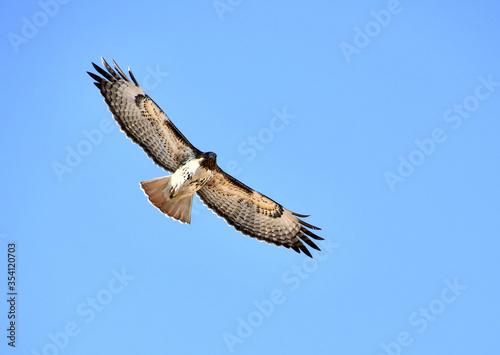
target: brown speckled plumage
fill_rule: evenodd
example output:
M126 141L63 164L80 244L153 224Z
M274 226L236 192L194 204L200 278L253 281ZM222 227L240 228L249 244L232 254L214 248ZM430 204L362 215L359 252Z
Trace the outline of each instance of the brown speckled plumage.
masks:
M197 149L187 140L155 102L141 89L129 68L129 79L113 60L114 69L102 58L105 70L93 63L94 68L101 76L89 72L115 119L127 136L140 145L149 157L158 165L178 177L177 171L185 171L181 177L187 183L182 187L189 191L196 192L205 204L237 230L256 239L295 250L312 256L304 243L314 249L320 250L310 238L318 240L324 239L309 231L319 229L299 219L308 216L293 213L271 199L250 188L238 180L227 174L218 167L213 153L204 153ZM189 223L192 196L178 197L184 206L175 206L176 200L172 190L165 192L171 178L167 177L150 180L141 184L151 202L164 213L183 222ZM188 163L197 168L212 172L197 180L189 181L193 176L192 170L187 170Z

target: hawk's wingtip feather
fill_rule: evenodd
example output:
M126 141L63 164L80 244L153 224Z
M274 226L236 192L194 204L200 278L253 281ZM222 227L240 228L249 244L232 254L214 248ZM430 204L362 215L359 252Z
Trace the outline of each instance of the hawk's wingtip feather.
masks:
M126 81L130 81L128 77L125 75L121 69L117 64L113 58L112 61L114 67L118 72L122 78Z
M305 254L311 258L312 258L312 254L309 251L304 245L305 244L301 244L300 246L299 244L299 249Z
M128 67L128 71L131 78L137 87L141 87L140 86L137 81L135 77L132 72L130 67Z

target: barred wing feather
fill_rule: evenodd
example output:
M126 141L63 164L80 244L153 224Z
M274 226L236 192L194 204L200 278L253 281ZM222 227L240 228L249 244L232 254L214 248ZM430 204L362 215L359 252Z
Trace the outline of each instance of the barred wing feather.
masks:
M170 172L174 172L184 162L194 157L199 151L180 132L161 109L140 87L129 68L130 80L113 60L114 69L102 58L102 63L106 70L92 63L95 69L101 76L88 72L94 80L111 112L123 131L136 143L140 145L150 158L158 165Z
M219 169L213 179L197 192L202 201L219 216L225 219L228 224L244 234L262 241L292 249L299 253L303 252L310 257L311 255L304 242L310 247L316 250L320 250L309 237L318 240L324 239L312 233L309 229L320 230L296 217L308 217L294 213L288 210L269 198L250 188L233 177Z

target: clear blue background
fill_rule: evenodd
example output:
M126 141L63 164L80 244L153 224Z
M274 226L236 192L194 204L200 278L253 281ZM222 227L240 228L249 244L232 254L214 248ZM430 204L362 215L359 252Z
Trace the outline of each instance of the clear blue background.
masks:
M500 52L498 44L500 5L495 1L382 1L332 2L220 0L218 11L212 1L68 2L64 4L31 0L4 5L0 23L2 63L1 197L0 248L0 330L1 354L230 354L496 354L500 349L499 262ZM307 221L322 228L321 252L313 259L241 235L196 200L191 225L183 225L162 215L149 204L138 183L166 174L117 128L86 71L102 56L132 70L140 83L198 149L217 152L220 167L234 166L234 176L294 211L311 215ZM15 351L7 345L7 242L17 243L17 341ZM280 131L269 131L274 114L285 109L294 118ZM253 158L241 149L258 135L265 140ZM457 113L447 113L462 104L467 115L457 127ZM443 143L428 143L435 129L447 136ZM406 175L391 185L386 174L398 174L398 168ZM426 154L414 140L429 144ZM69 159L70 151L86 153ZM121 283L116 274L129 275ZM485 88L483 81L497 82Z

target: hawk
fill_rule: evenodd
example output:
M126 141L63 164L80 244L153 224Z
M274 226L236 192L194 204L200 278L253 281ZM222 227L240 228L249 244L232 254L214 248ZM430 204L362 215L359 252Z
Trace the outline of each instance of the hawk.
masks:
M130 79L113 60L114 69L101 57L105 70L94 63L91 63L99 75L89 72L114 118L121 128L132 141L138 144L155 163L172 174L139 183L151 203L163 213L181 222L189 224L191 220L191 209L194 192L198 195L202 202L237 230L248 236L296 251L313 257L304 244L314 249L320 250L310 238L317 240L324 240L310 231L321 229L299 219L309 216L292 212L266 196L254 190L223 171L217 164L215 152L202 152L193 146L176 127L154 101L143 91L129 68Z

